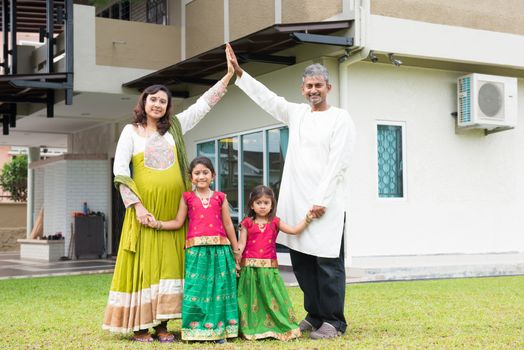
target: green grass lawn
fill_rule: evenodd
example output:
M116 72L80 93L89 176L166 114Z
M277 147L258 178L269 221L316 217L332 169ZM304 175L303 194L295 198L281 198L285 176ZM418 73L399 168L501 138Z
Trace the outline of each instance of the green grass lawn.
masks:
M305 337L299 340L286 342L270 340L253 341L233 340L224 345L206 344L162 344L155 342L151 344L130 343L129 337L111 334L100 329L110 284L111 274L59 277L6 280L0 281L0 349L201 349L205 348L234 349L410 349L524 349L524 276L359 284L352 284L347 286L346 311L349 327L345 335L337 340L312 341ZM304 317L301 291L297 288L288 288L298 317ZM171 321L168 327L178 335L179 321Z

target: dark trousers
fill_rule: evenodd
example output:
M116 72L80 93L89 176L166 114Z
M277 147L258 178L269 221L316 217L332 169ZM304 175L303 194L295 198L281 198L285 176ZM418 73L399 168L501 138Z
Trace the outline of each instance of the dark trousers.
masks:
M313 327L318 328L325 322L331 324L339 331L343 333L345 332L347 325L344 315L345 287L346 274L345 274L344 251L343 236L339 258L325 258L313 256L296 251L290 249L290 256L294 272L300 287L304 294L304 307L307 313L306 319Z

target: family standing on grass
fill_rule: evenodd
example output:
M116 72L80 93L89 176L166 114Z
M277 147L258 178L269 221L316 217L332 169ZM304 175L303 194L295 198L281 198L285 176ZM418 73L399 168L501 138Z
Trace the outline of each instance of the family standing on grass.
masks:
M134 121L123 129L117 146L114 165L115 184L120 191L126 210L115 269L103 323L103 329L123 333L134 332L133 340L143 342L173 342L175 338L166 325L168 320L182 317L181 338L185 341L212 341L220 343L239 336L248 339L276 338L283 341L297 338L307 331L312 339L336 338L345 332L347 324L344 315L345 281L344 251L345 201L348 161L355 138L354 125L348 113L327 103L327 95L331 89L327 70L320 64L309 65L303 73L301 90L308 103L291 103L273 93L241 68L230 45L226 43L227 74L187 109L173 117L170 90L161 85L153 85L143 91L134 110ZM262 185L254 188L249 196L246 218L241 221L238 241L231 219L226 195L211 187L216 174L212 163L207 157L198 157L188 163L183 135L195 126L225 94L227 85L235 73L237 77L235 84L268 113L288 126L290 135L278 203L271 188ZM293 270L304 296L305 319L298 322L277 266L276 242L289 246Z

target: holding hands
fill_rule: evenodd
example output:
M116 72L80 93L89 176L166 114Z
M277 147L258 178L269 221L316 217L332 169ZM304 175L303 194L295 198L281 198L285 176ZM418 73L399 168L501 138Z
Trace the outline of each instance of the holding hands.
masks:
M315 205L313 205L309 212L313 217L314 218L318 218L322 217L325 213L326 209L326 207Z
M154 216L150 213L148 211L142 204L142 203L139 202L134 205L137 220L140 224L148 226L151 221L155 222L155 220Z

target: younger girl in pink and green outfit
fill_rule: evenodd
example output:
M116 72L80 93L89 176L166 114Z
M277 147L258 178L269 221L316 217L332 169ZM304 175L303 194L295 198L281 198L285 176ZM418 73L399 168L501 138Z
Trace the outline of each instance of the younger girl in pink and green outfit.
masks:
M279 231L293 235L300 234L312 220L312 216L308 213L305 218L294 227L283 222L274 215L276 208L276 202L272 189L266 186L258 186L250 193L248 207L248 216L241 222L239 245L242 252L240 278L238 282L238 300L240 316L240 333L244 338L249 339L275 338L281 340L288 340L302 336L285 286L279 273L276 250L276 239Z

